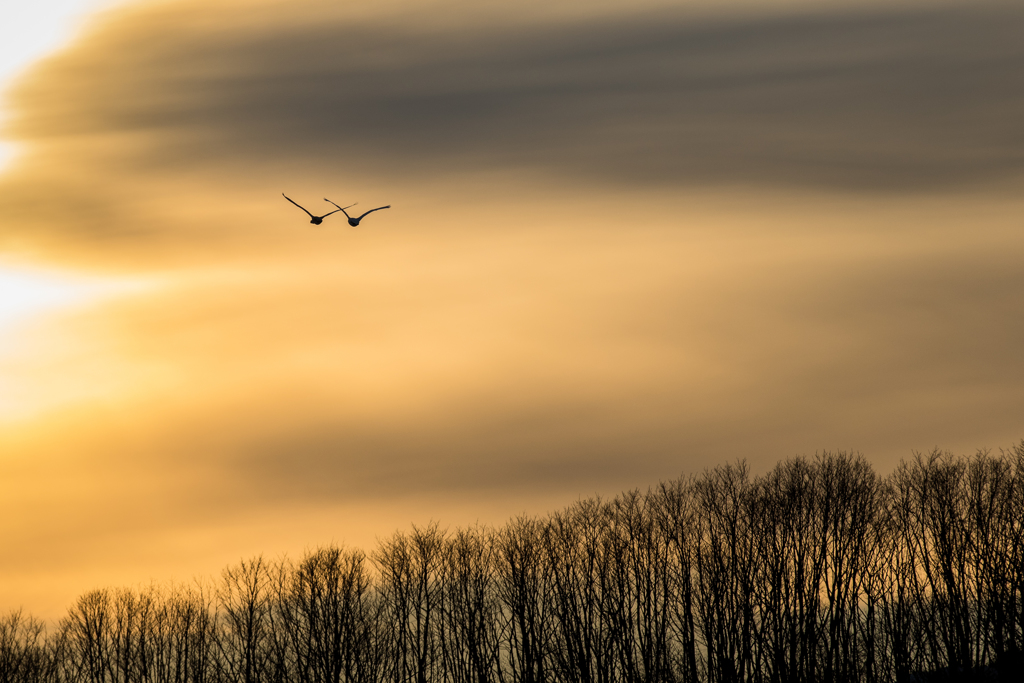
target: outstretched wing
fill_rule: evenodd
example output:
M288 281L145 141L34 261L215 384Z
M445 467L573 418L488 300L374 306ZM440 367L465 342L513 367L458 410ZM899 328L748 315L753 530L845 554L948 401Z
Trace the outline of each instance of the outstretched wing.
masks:
M379 210L391 208L389 204L386 206L379 207L369 210L366 212L359 216L357 220L361 220L368 214Z
M303 207L292 200L282 193L286 200L287 200L302 210L308 215L312 218L316 217Z
M339 210L343 212L347 217L348 215L346 211L345 213L345 209L349 208L356 205L356 203L349 205L345 207L341 207L332 201L326 198L324 200L333 205ZM330 213L335 213L338 211L333 211ZM329 213L325 215L330 215Z

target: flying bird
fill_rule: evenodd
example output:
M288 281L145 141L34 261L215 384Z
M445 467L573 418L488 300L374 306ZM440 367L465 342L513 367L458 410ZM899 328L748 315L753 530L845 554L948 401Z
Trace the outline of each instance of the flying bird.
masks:
M322 223L324 218L339 211L344 212L344 208L351 208L349 207L339 207L334 211L328 213L321 216L315 216L306 209L292 200L282 193L286 200L293 204L305 212L311 219L310 224L318 225Z
M348 216L346 209L356 204L345 207L341 207L332 201L325 198L325 200L335 206L345 214L348 219L349 226L355 227L358 226L361 220L370 213L380 210L391 208L390 205L375 208L367 211L357 217Z

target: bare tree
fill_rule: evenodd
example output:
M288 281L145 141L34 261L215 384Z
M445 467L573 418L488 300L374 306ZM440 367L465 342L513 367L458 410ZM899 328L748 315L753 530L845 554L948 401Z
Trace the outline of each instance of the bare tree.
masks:
M458 531L446 539L440 574L441 598L439 605L440 619L437 638L444 671L444 680L472 683L488 683L499 679L501 674L502 619L495 589L496 580L490 531L479 527Z
M496 548L495 559L497 582L496 590L505 615L505 625L501 632L504 636L508 673L513 683L545 683L548 679L552 642L550 583L550 564L544 550L543 525L539 521L526 517L520 517L511 521L497 533L494 542Z
M19 609L0 619L0 683L12 683L26 681L41 681L51 676L51 661L46 646L46 630L43 623L28 616L24 616Z
M112 602L110 593L106 590L96 590L83 595L77 602L62 625L73 666L68 672L69 677L89 683L105 683L116 680L116 662L114 648L111 639Z
M674 661L672 678L683 683L696 683L700 678L697 655L697 629L695 615L694 579L695 575L695 555L699 531L695 518L696 510L693 493L694 479L688 478L661 484L654 495L655 503L652 512L660 529L660 537L665 546L669 605L670 655Z
M545 549L551 572L551 600L554 631L553 670L561 680L589 683L602 683L616 678L618 674L611 640L612 626L607 618L609 589L612 578L606 533L610 512L607 504L596 498L577 502L564 513L552 515L544 531Z
M371 673L364 670L359 653L369 646L371 624L366 617L370 578L365 566L365 558L361 551L347 551L331 545L308 553L296 567L290 567L278 588L277 603L281 630L287 640L287 655L289 678L304 683L340 683L372 679Z
M219 677L233 683L257 683L263 680L274 662L274 630L272 608L272 581L280 569L272 566L260 556L225 569L217 593L220 609L216 642L218 654Z
M445 533L434 523L422 529L415 527L410 535L398 533L383 542L373 558L378 570L379 581L378 590L382 601L381 622L383 629L381 636L391 645L390 670L385 672L387 679L400 683L410 682L423 683L436 680L440 663L437 653L436 633L440 595L439 574L443 557Z
M658 501L651 495L632 490L614 499L611 504L606 546L611 572L607 613L611 628L611 643L617 655L622 680L637 683L641 681L667 681L673 679L670 633L671 611L674 603L670 548L657 515Z
M694 483L697 541L694 552L696 599L699 635L704 651L704 670L708 683L737 683L752 677L753 667L754 604L753 595L756 571L753 533L751 527L753 497L746 464L741 462L735 465L722 466L708 472Z

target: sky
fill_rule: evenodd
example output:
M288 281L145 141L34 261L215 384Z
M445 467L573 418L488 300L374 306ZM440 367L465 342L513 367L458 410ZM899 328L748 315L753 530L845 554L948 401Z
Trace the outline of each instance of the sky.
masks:
M6 90L11 80L15 79L35 61L72 39L93 14L116 7L120 4L117 0L40 0L28 3L7 3L0 8L0 88ZM17 149L6 140L0 139L0 170L17 154ZM0 100L0 117L3 116L2 100Z
M1024 6L995 2L764 2L357 0L163 0L72 6L24 23L28 57L3 58L3 140L13 150L0 173L0 605L53 619L92 587L188 581L260 553L273 557L333 542L373 550L377 539L433 519L450 528L557 510L582 496L609 496L743 458L759 473L788 457L838 451L863 453L881 474L917 451L1009 448L1024 438L1024 31ZM316 213L357 202L356 211L390 204L353 228L333 215L316 227L282 193Z

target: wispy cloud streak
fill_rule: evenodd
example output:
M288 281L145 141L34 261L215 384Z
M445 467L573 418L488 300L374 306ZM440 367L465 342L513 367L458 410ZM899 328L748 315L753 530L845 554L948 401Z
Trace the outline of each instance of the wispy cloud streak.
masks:
M13 128L22 137L156 135L135 164L155 166L279 162L290 157L321 165L348 164L376 174L453 172L512 165L577 179L646 185L744 184L886 191L971 186L1019 176L1024 168L1024 84L1023 9L1005 5L855 11L713 20L664 11L555 25L503 26L497 22L450 30L311 16L309 22L278 29L216 30L156 13L111 28L90 54L92 64L56 62L17 98L27 115Z

